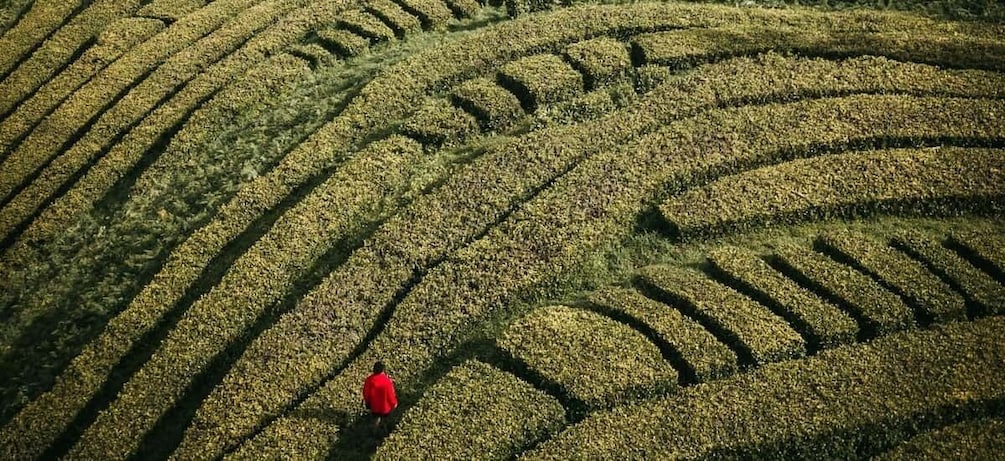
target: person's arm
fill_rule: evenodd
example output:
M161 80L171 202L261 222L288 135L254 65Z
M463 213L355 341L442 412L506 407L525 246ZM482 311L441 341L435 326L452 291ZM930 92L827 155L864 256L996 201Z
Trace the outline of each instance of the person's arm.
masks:
M390 385L388 387L388 391L387 396L390 407L392 410L398 406L398 402L395 389L393 382L389 380Z

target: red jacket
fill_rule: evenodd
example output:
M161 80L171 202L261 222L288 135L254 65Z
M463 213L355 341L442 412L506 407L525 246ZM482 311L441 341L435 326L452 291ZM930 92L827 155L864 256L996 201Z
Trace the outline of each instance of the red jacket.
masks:
M398 404L393 383L385 373L381 372L370 375L365 381L363 388L363 398L371 412L378 415L388 415Z

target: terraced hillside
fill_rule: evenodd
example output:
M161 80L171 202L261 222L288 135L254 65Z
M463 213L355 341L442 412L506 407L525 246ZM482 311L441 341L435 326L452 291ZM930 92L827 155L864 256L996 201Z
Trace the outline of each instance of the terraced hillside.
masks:
M910 459L965 451L978 458L999 452L1005 439L1005 23L866 9L835 10L654 2L592 3L453 0L147 0L6 2L0 24L0 456L4 459L496 459L773 457ZM386 363L402 401L384 431L373 431L359 389L376 359Z

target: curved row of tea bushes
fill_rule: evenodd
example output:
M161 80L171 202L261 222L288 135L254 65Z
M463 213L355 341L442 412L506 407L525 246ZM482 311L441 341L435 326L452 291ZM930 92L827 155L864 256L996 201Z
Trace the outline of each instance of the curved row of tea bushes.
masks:
M143 436L185 391L192 381L227 345L236 340L271 306L280 300L291 287L329 247L377 218L385 199L405 182L408 167L414 164L421 151L421 145L406 138L390 138L367 147L311 194L283 216L263 237L233 264L221 282L188 309L151 358L124 386L114 401L83 434L69 456L89 459L106 458L120 459L133 455Z
M984 413L1005 397L1005 371L1000 365L1005 359L1005 319L998 317L973 322L951 323L929 330L896 334L864 344L833 349L800 361L773 364L735 378L686 389L674 397L658 399L595 414L524 455L524 459L567 459L572 453L584 459L648 457L665 459L710 457L791 459L796 458L863 458L889 448L921 431Z
M583 75L586 88L592 89L613 84L628 78L632 67L632 62L625 44L617 40L607 37L601 37L576 43L565 48L563 54L571 65Z
M780 269L789 277L814 290L855 316L864 335L869 336L880 335L895 331L913 328L915 324L913 311L898 297L884 288L868 276L849 266L837 262L819 253L793 245L784 245L776 250L775 259Z
M175 22L187 15L205 6L208 0L153 0L143 6L136 14L138 16L159 19L169 23Z
M477 118L483 130L490 131L504 131L509 129L525 114L518 99L513 93L487 78L477 78L464 82L453 89L450 96L454 105L461 108Z
M751 366L801 357L806 354L805 340L786 322L764 306L744 295L693 270L666 266L651 266L641 270L639 275L644 286L704 325L732 348L737 351L742 365Z
M554 435L565 423L565 411L557 400L512 375L477 360L470 360L455 367L426 391L416 405L409 409L394 431L383 442L376 452L376 458L408 460L481 459L503 460L510 459L528 446Z
M0 78L6 77L11 70L40 43L47 37L55 31L80 8L85 6L88 2L80 0L76 1L69 0L35 0L12 28L4 31L0 37L0 48L6 51L0 55Z
M361 54L367 50L370 44L369 40L346 30L329 28L317 32L317 38L320 44L334 55L344 58L353 57Z
M713 65L681 80L681 85L666 85L637 106L596 122L532 133L511 146L479 157L440 187L437 193L421 199L382 227L371 240L380 244L366 245L317 288L318 296L310 296L252 344L196 415L197 422L204 418L213 422L193 425L193 438L238 440L307 389L324 378L333 365L355 348L381 312L416 275L478 235L539 187L575 163L577 158L619 148L636 136L664 123L712 107L743 102L791 98L790 73L798 71L810 78L828 75L839 89L885 87L886 76L869 74L858 79L862 62L837 63L768 57L763 60L749 60ZM282 362L314 364L311 368L302 367L279 375L271 370L277 354L283 354ZM753 76L743 94L727 91L736 74ZM927 115L916 124L920 132L945 124ZM338 306L343 315L337 322L330 318L330 306ZM886 114L877 111L860 123L866 126ZM277 439L267 448L282 451L287 439ZM282 430L284 434L309 434L301 430ZM320 437L332 429L328 427L314 432ZM822 85L832 81L821 77ZM961 82L955 87L970 88Z
M416 17L404 11L400 5L390 0L371 0L365 3L365 10L378 18L393 30L394 34L399 38L403 38L406 34L421 30L421 21Z
M408 13L419 18L423 29L429 30L443 28L453 17L453 13L443 0L393 0L398 4Z
M424 144L433 146L452 145L461 143L469 137L478 133L479 129L478 120L472 115L454 106L445 100L434 99L423 105L416 114L407 121L402 128L403 133L418 140Z
M12 453L24 453L26 457L38 456L71 422L77 414L95 394L116 366L137 343L160 323L165 313L173 307L226 242L215 239L217 228L207 228L199 231L171 255L158 275L130 304L126 310L108 324L100 337L86 347L57 380L54 387L23 409L0 433L0 446L9 447ZM138 179L133 191L139 194L154 195L169 171L177 171L182 165L203 160L197 148L199 139L212 132L207 127L236 112L249 112L248 104L280 89L308 71L304 62L290 56L279 55L261 64L233 87L225 89L192 116L190 120L169 145L167 151ZM128 232L137 224L125 221L107 232Z
M671 392L677 388L678 374L663 358L658 348L639 332L623 324L591 311L561 306L552 306L537 309L517 320L497 340L499 346L543 378L558 385L568 397L584 403L589 408L595 409L615 406L655 394Z
M343 28L351 32L367 39L374 43L392 40L396 37L393 30L379 18L363 10L351 10L340 14L335 23L337 27Z
M686 382L703 382L728 376L737 372L738 368L736 354L696 321L684 315L676 308L648 298L635 290L623 288L610 288L592 293L588 300L599 309L615 318L627 318L632 323L637 322L655 333L656 337L670 348L675 360L681 364L673 363Z
M66 24L42 42L40 47L33 51L30 57L17 65L18 66L0 80L0 114L6 114L41 86L49 81L65 68L76 55L78 50L86 45L106 27L120 18L127 17L139 7L140 0L100 0L89 4L87 8L75 16Z
M674 30L639 36L632 40L633 59L638 63L659 64L678 69L691 67L701 62L734 56L761 53L771 50L832 57L871 54L899 60L913 61L953 67L1002 69L1005 58L1005 43L1002 39L952 34L938 35L925 31L866 30L862 25L848 24L840 20L816 30L799 27L769 27L740 25L720 28ZM914 41L919 35L928 37L928 41Z
M754 298L783 316L790 324L806 338L809 346L813 349L830 348L854 342L858 334L858 325L853 318L836 306L824 300L802 287L773 268L757 255L745 249L727 246L714 249L708 253L708 258L718 275L742 287L745 292L754 294Z
M0 195L9 201L0 211L0 235L8 237L15 228L53 197L56 192L82 168L90 164L134 124L142 120L168 96L209 64L231 52L256 31L274 21L281 12L272 7L304 0L274 0L249 8L246 14L237 15L248 7L252 0L218 0L173 25L125 54L75 92L37 126L0 166ZM230 24L201 40L196 40L232 19ZM149 77L135 81L149 71ZM168 61L160 64L169 55Z
M0 159L4 159L18 140L29 133L34 126L58 106L65 98L84 84L94 75L113 62L130 49L152 37L163 30L165 26L161 21L147 18L123 18L106 27L96 39L94 45L90 47L75 61L40 88L28 99L17 105L14 111L0 122Z
M919 262L886 244L874 241L865 235L849 231L824 233L818 236L816 242L823 250L851 263L856 267L879 281L886 287L900 296L911 306L917 310L920 317L926 321L943 322L966 319L965 300Z
M656 192L666 186L685 187L696 179L757 163L776 162L794 154L813 155L819 145L840 146L889 136L898 139L980 138L992 122L985 112L995 104L940 98L918 98L898 96L857 96L715 111L691 119L673 123L633 144L602 152L587 159L478 240L450 257L428 273L395 308L392 317L366 351L292 411L335 411L351 414L356 402L340 389L353 388L376 358L384 358L395 371L400 384L408 387L426 367L460 341L459 334L526 290L550 283L565 269L585 259L600 246L629 232L637 215ZM328 452L336 441L340 421L319 421L285 417L278 419L234 453L236 459L280 453L288 446L309 447L313 457ZM317 342L318 336L334 334L321 331L308 336L291 325L324 319L328 311L322 309L303 317L296 311L280 320L280 325L290 318L287 341L314 352L300 360L331 354L336 340ZM339 311L357 325L338 325L339 344L349 337L363 338L376 323L380 304L356 307L339 302ZM357 343L340 344L347 354ZM709 139L720 139L709 152ZM616 132L613 124L599 132Z
M893 236L892 245L924 263L927 268L949 283L953 288L963 294L967 301L976 307L975 313L979 315L996 315L1005 313L1005 286L998 283L987 274L970 263L932 238L923 234L904 231Z
M999 283L1005 284L1005 239L1001 235L978 231L953 232L949 236L949 244L958 249L975 261L985 270L995 277Z
M498 76L499 83L516 95L524 109L529 113L533 113L541 106L573 98L583 93L584 89L583 76L558 56L549 54L531 56L508 63L500 68Z
M858 218L879 214L940 216L961 214L970 211L993 213L1005 210L1005 150L942 148L870 151L796 160L721 178L705 186L668 199L658 208L673 233L684 239L713 236L723 233L745 232L757 227L838 218ZM1005 139L1005 131L999 135Z
M950 459L995 459L1005 453L1005 420L998 418L983 418L958 423L918 435L886 452L874 458L875 461L932 461Z

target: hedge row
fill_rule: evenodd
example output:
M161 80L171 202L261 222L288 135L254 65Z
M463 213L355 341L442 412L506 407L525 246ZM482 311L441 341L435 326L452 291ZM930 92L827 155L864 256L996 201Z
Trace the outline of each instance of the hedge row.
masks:
M627 132L638 133L660 116L670 118L688 108L679 104L641 105L627 117L641 117L648 121L630 125L621 117L609 117L590 127L590 136L580 144L572 128L559 146L540 145L539 149L552 157L566 149L598 146L607 149L591 157L508 218L510 224L491 229L486 236L458 252L428 274L395 309L390 322L359 358L294 411L328 411L332 408L349 413L355 402L342 392L367 375L368 362L384 357L406 385L439 355L458 341L458 333L526 289L555 279L562 268L572 267L605 242L627 233L645 201L665 185L684 187L697 178L739 163L763 162L802 152L806 156L817 145L861 142L884 134L901 138L975 137L983 128L990 103L939 98L914 98L898 96L857 96L853 97L709 112L697 118L674 123L643 139L639 148L605 146ZM326 317L326 308L289 316L286 340L312 352L307 357L327 356L320 361L331 363L335 344L347 352L357 345L350 338L361 338L376 322L374 311L393 299L390 291L375 304L337 301L344 316L336 332L314 331L309 335L293 325L312 324ZM281 418L245 445L235 456L246 457L279 452L291 445L312 447L311 453L325 453L331 446L338 422ZM251 388L233 405L252 405L251 394L262 393ZM421 243L427 240L424 234L403 234ZM408 274L413 263L400 268L393 271ZM294 376L283 376L289 385L295 385ZM819 126L838 126L837 130L821 130ZM647 97L665 96L667 92L654 92ZM710 150L708 139L719 139ZM519 169L524 176L535 169ZM323 374L309 379L319 383ZM338 339L317 340L338 334ZM450 201L465 195L451 194Z
M463 109L476 117L484 130L491 131L504 131L511 127L524 113L520 102L514 94L500 86L491 80L484 78L477 78L464 82L453 89L450 96L453 104Z
M1000 283L1005 284L1005 239L1000 234L996 234L985 231L962 231L949 234L949 244L965 254L971 259L978 263L982 269L990 273Z
M992 213L1005 209L1005 150L941 148L857 152L788 162L717 179L710 184L669 199L660 205L660 212L674 233L682 238L707 237L723 233L744 232L756 227L836 218L857 218L878 214L905 214L929 216L955 215L972 211ZM1005 138L1005 125L1001 131L988 133L996 138Z
M933 461L951 459L997 459L1005 452L1005 420L998 418L984 418L962 422L921 434L874 458L875 461Z
M898 297L885 289L872 279L853 268L837 262L821 254L793 245L780 247L776 251L777 261L786 275L812 288L854 315L860 322L860 327L866 335L874 336L914 327L914 315L910 308Z
M60 104L65 98L84 84L94 75L113 62L134 46L150 38L163 30L164 24L159 20L143 18L125 18L114 22L99 34L94 45L87 49L80 57L42 87L28 99L19 104L14 111L0 123L0 160L15 147L15 142L30 132L33 127Z
M380 19L372 14L361 10L351 10L340 14L336 21L336 27L340 27L370 40L371 44L395 39L395 35L394 31Z
M185 392L194 376L203 371L213 358L250 328L265 310L280 300L326 250L338 241L359 231L361 227L377 218L383 201L403 184L407 176L407 169L421 153L421 146L406 138L391 138L368 147L283 217L247 252L235 261L221 282L188 309L151 358L124 386L115 400L84 433L69 456L88 459L107 458L125 458L133 455L144 435Z
M370 44L369 40L356 34L346 30L334 29L324 29L317 32L317 36L319 41L323 46L334 54L345 58L357 56L365 52L368 48Z
M457 366L429 388L415 406L410 408L396 428L377 450L376 457L380 459L428 460L510 459L528 446L553 435L565 424L565 412L558 401L516 377L482 362L471 360Z
M57 380L54 388L31 403L0 433L0 446L10 447L10 452L17 456L34 457L41 453L67 426L101 386L114 368L140 339L155 327L206 267L211 259L228 242L219 240L221 222L199 231L174 252L154 279L130 304L127 310L111 321L101 336L85 348ZM280 55L264 62L248 73L246 78L225 89L191 117L162 156L139 178L134 189L135 193L155 194L166 172L190 162L199 161L201 153L196 150L200 140L211 133L208 127L237 112L248 112L248 104L277 91L308 71L303 62L288 55Z
M529 113L533 113L541 106L573 98L583 93L584 89L583 76L558 56L550 54L541 54L527 57L508 63L500 68L498 75L499 83L516 95L524 109Z
M535 127L562 124L582 123L600 118L619 109L629 106L635 102L638 96L632 84L628 82L618 84L592 91L570 100L560 102L540 109L535 113L534 123Z
M755 298L781 315L798 331L805 337L812 348L829 348L854 342L858 334L858 326L854 319L834 305L825 301L796 283L768 265L764 260L751 252L737 247L719 247L709 252L708 259L719 274L743 287L746 292L755 294Z
M1005 370L1000 366L1005 358L1005 319L995 318L969 323L951 323L931 330L892 335L864 344L830 350L805 360L770 365L732 379L690 388L671 398L659 399L595 414L524 455L524 459L546 459L663 458L861 459L882 452L921 431L985 413L989 406L999 405L1005 395Z
M24 57L48 36L55 31L82 6L86 5L86 1L48 0L35 0L29 9L12 28L0 34L0 49L5 50L0 56L0 77L6 77Z
M463 18L468 18L474 16L483 7L478 0L445 0L446 4L456 18L460 19Z
M617 40L606 37L601 37L576 43L566 48L563 53L573 67L583 74L586 87L591 90L627 79L632 68L632 62L625 44Z
M806 354L805 340L787 323L764 306L736 291L711 279L696 271L668 266L651 266L641 270L639 275L646 289L654 290L660 298L665 299L686 314L702 323L730 346L737 351L742 365L757 365L801 357Z
M421 30L421 23L418 18L404 11L400 5L390 0L369 0L365 6L366 11L378 18L390 27L398 38L403 38L406 34Z
M648 329L654 332L661 341L671 348L681 364L677 369L690 381L704 382L728 376L735 373L738 369L736 354L696 321L682 314L679 310L648 298L633 289L608 288L591 294L589 301L616 318L623 317L642 324Z
M612 407L658 393L671 392L677 388L678 374L663 358L658 348L639 332L623 324L591 311L560 306L538 308L510 325L497 341L500 347L548 381L555 383L571 398L583 402L592 409Z
M848 24L841 19L818 28L745 26L702 29L698 28L660 32L637 37L632 40L633 59L638 63L661 64L677 69L687 68L704 62L735 56L762 53L767 51L788 52L829 57L852 56L870 54L900 60L922 62L953 67L984 68L1002 71L1005 60L1005 43L1000 38L994 39L963 35L947 34L926 30L903 31L883 30L869 30L868 26ZM921 37L928 37L925 41L915 40Z
M955 252L948 249L930 237L920 233L904 231L892 237L892 245L925 264L927 268L949 283L953 288L963 294L976 308L976 313L980 315L995 315L1005 313L1005 286L998 283L987 274L971 264Z
M403 133L415 138L424 144L436 146L458 144L463 142L469 137L478 133L479 127L477 119L467 112L455 107L445 100L435 99L423 105L416 114L407 121L402 128Z
M849 231L824 233L818 236L816 241L823 249L846 261L878 280L885 286L902 297L907 303L919 312L920 317L929 321L942 322L966 319L965 301L962 297L920 263L886 244L873 241L866 235Z
M422 24L422 28L426 30L437 29L441 28L453 18L452 12L443 0L393 0L397 3L408 13L419 18Z
M153 0L142 7L136 14L138 16L159 19L169 23L175 22L187 15L205 6L208 1L200 0Z
M292 55L308 61L312 68L325 67L333 65L337 61L336 57L323 46L316 43L301 43L289 47L286 51Z
M132 124L138 122L160 103L161 99L196 74L204 66L230 52L259 27L276 18L260 7L251 9L252 15L244 15L230 26L246 29L245 34L215 34L193 46L193 42L221 25L248 7L252 0L218 0L129 51L102 71L74 93L38 125L0 167L0 196L8 198L19 186L36 172L42 172L0 211L0 235L8 237L13 229L27 219L83 167L93 162L95 158ZM114 101L116 95L127 90L127 94L102 113L104 106ZM74 141L78 131L86 128L86 133L68 149L67 144ZM151 75L131 87L145 73L152 70ZM81 208L73 208L72 213L79 213ZM171 56L168 62L160 63Z
M54 77L68 65L78 50L110 24L123 17L127 17L136 10L140 2L136 0L117 1L111 0L98 1L91 4L52 35L43 41L39 40L41 46L34 50L29 58L20 63L10 74L6 74L0 81L0 114L4 114L14 108L34 91Z

